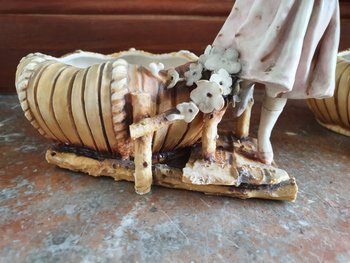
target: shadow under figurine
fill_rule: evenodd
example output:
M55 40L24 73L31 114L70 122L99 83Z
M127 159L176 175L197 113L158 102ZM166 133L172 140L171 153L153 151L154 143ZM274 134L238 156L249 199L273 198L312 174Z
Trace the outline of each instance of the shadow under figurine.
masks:
M279 1L237 1L229 17L213 44L199 58L187 51L157 55L134 50L108 55L79 51L60 58L56 58L38 53L30 54L21 60L16 72L16 86L21 105L26 117L41 134L57 143L47 151L46 158L48 162L70 170L84 172L94 176L111 176L117 180L135 181L135 191L140 194L149 193L152 183L163 186L242 198L259 198L294 201L297 194L297 186L294 178L274 165L270 136L274 125L288 98L317 97L331 95L339 34L338 6L336 1ZM250 116L255 82L266 84L266 95L264 99L257 141L249 137ZM233 107L233 115L238 117L235 132L218 135L218 126L226 110Z

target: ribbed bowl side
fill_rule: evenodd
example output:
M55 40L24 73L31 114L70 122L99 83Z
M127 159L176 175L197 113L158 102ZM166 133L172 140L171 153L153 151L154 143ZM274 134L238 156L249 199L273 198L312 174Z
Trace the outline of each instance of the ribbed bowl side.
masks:
M179 121L172 124L154 133L153 144L153 152L166 152L185 147L193 144L201 137L201 133L203 124L203 114L199 113L195 119L191 123L187 123L183 121ZM166 90L162 89L159 93L157 101L157 112L161 113L172 108L175 108L177 104L190 101L190 91L188 87L184 86L179 86L178 88L174 88L170 90Z
M80 69L75 78L74 83L70 86L72 87L71 96L71 111L77 133L83 146L93 149L99 152L115 155L121 154L120 144L118 143L114 129L112 110L112 95L111 88L113 67L111 62L107 62L105 63L97 64L84 69Z
M16 75L16 85L19 98L26 117L39 132L46 137L61 143L89 148L98 152L103 152L126 157L132 153L132 142L129 135L129 126L132 122L132 108L130 96L130 92L146 92L151 94L153 106L151 115L153 116L174 108L180 103L190 101L190 88L183 85L178 85L171 89L166 89L161 81L153 76L149 70L141 66L129 64L122 59L98 64L85 68L79 68L64 64L51 57L40 54L30 54L20 62ZM176 122L154 133L153 140L153 153L166 152L192 145L200 138L203 124L203 116L200 112L197 117L190 124L183 121Z
M51 59L49 57L33 66L33 59L36 60L35 55L25 59L19 64L16 76L16 82L21 104L27 118L38 131L43 135L48 138L61 143L78 146L86 147L99 152L104 152L112 154L119 154L119 150L113 128L112 116L111 93L112 69L112 63L108 62L95 65L82 69L64 64ZM23 79L26 79L25 85L21 84Z
M314 114L318 122L323 126L335 132L348 136L350 136L350 61L345 59L341 55L345 52L341 52L338 57L336 72L336 76L335 91L333 97L328 98L324 99L308 99L308 103L309 107ZM346 55L350 52L348 51L344 54Z
M168 110L175 108L177 104L190 101L190 88L184 85L178 85L171 89L166 89L163 83L152 76L148 70L142 67L134 65L129 65L129 73L128 84L129 92L146 92L151 94L152 102L153 105L152 110L152 116L166 112ZM203 124L203 116L200 112L197 117L190 123L187 123L183 121L179 121L154 132L152 144L153 149L153 153L166 152L194 144L201 136L201 132ZM131 107L128 112L132 111Z

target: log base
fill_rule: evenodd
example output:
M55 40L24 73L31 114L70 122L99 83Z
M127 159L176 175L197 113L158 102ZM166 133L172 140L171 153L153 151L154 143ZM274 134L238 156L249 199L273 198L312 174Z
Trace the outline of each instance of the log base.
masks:
M259 162L255 157L255 149L256 141L250 138L243 141L235 140L231 135L221 135L218 141L218 147L216 153L216 160L213 162L204 161L201 157L201 150L199 146L193 148L189 159L184 154L183 158L168 161L166 164L162 163L153 164L152 168L153 174L153 184L170 188L183 189L193 191L197 191L212 195L222 195L244 199L253 198L293 201L296 199L298 189L295 178L291 177L283 170L278 168L274 165L266 165ZM86 173L93 176L110 176L117 180L134 181L134 164L131 160L126 160L107 158L100 160L70 152L54 149L48 149L46 155L47 161L60 167L74 171Z

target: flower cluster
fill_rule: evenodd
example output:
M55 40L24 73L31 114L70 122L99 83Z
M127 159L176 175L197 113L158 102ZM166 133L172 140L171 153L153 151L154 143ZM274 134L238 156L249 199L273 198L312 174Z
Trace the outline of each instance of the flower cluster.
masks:
M200 111L204 113L210 113L214 111L219 111L225 106L225 98L229 97L234 103L239 101L238 92L239 94L239 84L237 81L237 75L241 70L241 65L239 61L239 53L234 48L229 48L213 47L209 45L205 50L204 54L202 54L197 62L189 64L187 69L180 78L179 74L176 70L172 69L168 71L168 88L174 87L178 81L185 80L187 86L191 86L196 85L196 88L191 92L190 96L191 100L195 103ZM234 90L231 88L234 83Z
M223 90L223 95L226 96L230 94L232 90L231 91L232 83L232 79L228 72L224 69L220 68L217 73L213 73L210 78L209 81L213 82L221 86Z
M232 86L233 82L232 75L238 74L241 69L241 65L238 60L239 56L237 50L230 48L225 49L220 47L213 47L209 45L205 50L204 54L200 56L197 64L189 69L188 74L191 78L188 80L186 73L185 74L187 81L186 85L193 85L194 81L198 87L191 92L191 99L197 104L199 109L204 113L221 110L224 106L224 97L232 95L232 101L236 102L239 100L237 91L232 92ZM210 77L209 80L198 80L192 77L194 71L196 69L195 76L201 78L202 74L202 71L206 71L210 73Z
M195 82L199 81L202 77L203 66L199 63L193 63L189 65L189 70L184 73L186 81L186 85L188 86L192 86Z
M221 69L227 70L226 71L230 74L235 74L239 73L241 69L241 65L238 60L239 53L234 49L232 48L225 49L220 47L212 47L208 45L203 55L200 56L199 61L202 65L203 64L205 69L212 71L217 71Z
M174 68L168 70L169 79L169 83L167 87L168 88L173 88L177 83L180 79L179 74Z

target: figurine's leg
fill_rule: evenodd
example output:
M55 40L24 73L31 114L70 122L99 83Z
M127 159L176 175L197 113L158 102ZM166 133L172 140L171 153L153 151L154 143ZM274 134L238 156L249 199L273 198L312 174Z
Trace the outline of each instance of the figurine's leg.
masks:
M217 127L221 120L226 110L226 108L225 108L220 111L211 113L204 116L204 124L202 134L202 148L203 158L206 160L210 161L214 161L215 159L216 145L216 141L218 136L217 131Z
M271 164L273 160L273 151L272 146L270 140L271 133L273 128L285 105L287 100L286 98L274 98L267 96L264 97L261 114L259 127L258 134L258 156L261 162L268 164Z

